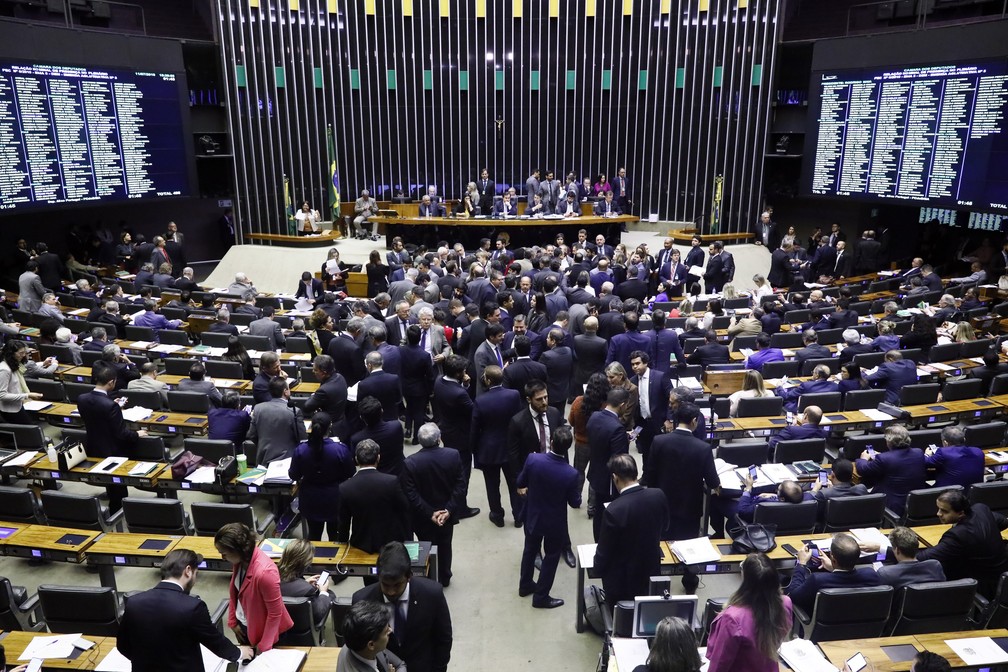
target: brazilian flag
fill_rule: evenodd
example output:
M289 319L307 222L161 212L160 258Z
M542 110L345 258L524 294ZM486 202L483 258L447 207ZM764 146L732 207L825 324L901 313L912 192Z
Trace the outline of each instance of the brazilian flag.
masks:
M285 175L283 178L285 205L285 209L287 217L288 235L294 236L297 235L297 229L294 209L290 191L289 178Z
M335 144L332 126L327 127L327 153L329 165L329 200L331 211L331 218L333 222L339 221L340 199L340 195L339 178L336 166Z

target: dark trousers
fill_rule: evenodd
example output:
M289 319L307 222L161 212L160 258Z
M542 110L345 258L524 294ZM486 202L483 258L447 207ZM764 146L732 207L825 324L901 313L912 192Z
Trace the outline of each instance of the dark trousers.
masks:
M463 509L469 508L467 499L469 483L470 483L472 467L472 454L471 450L454 448L458 444L449 443L445 441L444 445L458 450L462 466L463 477L466 485L464 495L459 505Z
M415 522L415 532L418 540L430 542L438 547L438 580L442 586L447 587L452 576L451 566L452 562L452 542L454 525L449 521L443 526L438 526L428 519L422 522Z
M595 493L595 513L592 519L594 542L598 542L603 519L605 511L605 503L615 500L615 495L609 493L611 488L604 491Z
M35 424L35 422L25 409L22 407L18 412L0 412L0 415L6 423L13 424Z
M109 513L113 514L122 508L122 500L129 495L127 486L117 485L110 485L105 487L109 500Z
M308 538L312 541L322 541L322 537L324 529L328 529L329 541L336 541L336 537L338 526L338 520L334 518L330 520L314 520L306 518L305 520L308 531Z
M549 594L553 584L561 553L567 543L567 534L533 534L526 531L525 541L520 568L519 589L534 586L534 600L545 600L549 598ZM537 582L532 580L534 569L534 562L539 553L541 548L544 554Z
M405 406L407 438L411 435L416 437L416 432L427 420L427 410L428 396L422 396L416 397L410 396L404 397Z
M481 467L486 487L489 508L492 515L496 517L504 517L504 511L501 500L500 489L501 474L503 474L510 500L512 516L516 521L522 519L523 501L517 494L516 476L511 463L500 465L485 465Z

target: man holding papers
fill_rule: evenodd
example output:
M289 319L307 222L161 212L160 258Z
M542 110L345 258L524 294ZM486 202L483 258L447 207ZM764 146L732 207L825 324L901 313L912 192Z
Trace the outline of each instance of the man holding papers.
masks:
M202 557L190 549L177 549L166 554L161 567L162 581L152 589L132 596L127 601L117 637L117 649L131 661L133 672L144 672L148 670L190 672L204 669L200 643L221 658L234 662L248 662L254 656L251 646L235 646L212 624L207 606L201 599L190 595Z

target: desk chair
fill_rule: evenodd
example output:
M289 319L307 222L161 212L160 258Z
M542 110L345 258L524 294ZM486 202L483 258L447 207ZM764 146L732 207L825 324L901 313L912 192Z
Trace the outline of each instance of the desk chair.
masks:
M977 595L975 599L979 612L977 627L982 629L1001 628L1008 627L1008 572L1003 572L999 578L993 599L989 601L981 595Z
M226 457L234 457L236 454L234 443L229 440L216 440L185 437L183 444L183 449L187 450L216 464L222 459Z
M869 369L881 365L884 361L885 353L880 352L878 353L865 353L854 355L852 362L863 369Z
M38 595L44 620L49 631L55 633L80 633L93 636L115 636L118 632L122 615L122 609L115 591L109 587L90 587L55 585L39 585Z
M232 361L208 360L204 363L208 376L215 378L235 379L239 380L243 379L243 371L241 363Z
M274 521L274 515L268 514L259 522L250 504L231 504L207 502L194 502L191 506L192 521L197 535L213 537L224 524L235 522L242 523L257 531L260 535L264 535Z
M306 597L290 597L284 596L283 600L285 608L293 621L293 626L281 635L277 645L284 646L325 646L325 628L328 617L331 612L327 611L321 622L315 622L311 599Z
M0 432L10 434L14 436L18 448L22 450L45 450L49 443L40 426L36 425L29 425L0 423Z
M247 327L251 322L257 319L255 316L249 313L243 313L232 311L230 315L231 315L230 323L236 326L243 326Z
M794 606L794 625L797 632L804 638L816 643L823 641L875 638L881 636L889 617L893 596L893 586L822 589L817 593L812 614L806 614L800 607Z
M38 379L27 379L26 381L30 392L38 393L43 395L43 400L54 402L63 402L66 398L66 394L62 382L56 380Z
M132 341L144 341L151 342L155 340L155 333L153 327L146 327L131 325L125 325L125 339Z
M746 296L730 299L725 299L723 305L724 309L727 310L744 309L749 308L750 302L750 298Z
M946 382L942 390L942 400L948 402L961 400L978 398L983 396L982 389L983 381L977 378L968 378L960 380Z
M932 445L939 447L941 446L941 429L926 429L911 430L908 432L910 440L910 446L917 448L924 449Z
M817 519L818 503L812 499L795 504L784 502L761 502L756 505L752 522L760 524L776 524L778 535L787 535L810 534L814 531Z
M841 411L842 400L840 392L827 392L825 393L818 393L804 394L799 397L797 409L799 413L804 411L807 406L818 406L825 413L836 413Z
M966 445L970 445L982 448L992 448L1004 446L1005 436L1008 424L1003 421L994 421L965 426L965 437Z
M0 628L6 631L23 631L40 632L45 630L45 623L42 619L39 607L39 599L37 593L29 598L25 586L13 586L7 577L0 577Z
M160 392L151 390L134 390L124 389L119 394L127 399L126 408L141 407L157 411L162 409L162 400Z
M937 383L922 384L908 385L903 387L900 393L900 406L905 406L931 404L936 403L941 386Z
M281 370L287 373L289 384L293 385L295 381L298 381L299 367L297 362L280 363Z
M300 379L302 382L315 383L321 382L317 378L314 373L313 367L309 365L310 366L301 366L299 369Z
M284 347L284 351L288 353L305 353L310 354L313 352L308 338L300 337L293 337L291 338L287 338Z
M789 349L800 349L803 345L802 334L799 332L779 332L771 335L770 347L774 348ZM791 312L786 315L791 315Z
M123 513L121 509L110 516L107 507L101 506L97 495L79 495L46 490L41 493L42 509L50 525L105 532L123 531Z
M767 462L768 448L766 441L756 440L722 443L717 447L717 456L730 464L743 465L761 465Z
M227 347L229 338L231 334L220 332L212 332L206 331L199 334L201 344L212 347Z
M783 412L783 398L774 396L776 397L750 398L744 398L739 400L738 407L738 418L757 417L772 417L781 416Z
M992 481L972 484L969 490L969 498L971 504L981 503L985 504L994 512L1005 514L1008 510L1008 481L1002 480Z
M817 341L820 345L824 345L826 346L839 344L842 340L842 335L843 329L837 328L833 329L824 329L816 331L818 337ZM831 309L827 314L832 311Z
M736 370L741 371L746 368L744 362L739 362L735 363L731 363L709 364L705 367L707 371L731 371Z
M824 438L812 438L808 439L786 440L778 441L775 447L772 461L777 463L788 464L799 461L810 460L820 465L823 461L825 456L826 442Z
M831 357L829 358L816 358L805 360L802 364L800 374L802 376L811 376L816 366L823 365L829 369L831 375L839 373L840 363L838 358Z
M977 339L977 340L960 343L960 357L965 358L981 357L993 344L992 339ZM986 310L982 312L985 314Z
M905 512L900 516L886 507L885 513L886 527L899 525L908 527L937 524L940 522L936 515L936 501L938 496L947 490L963 490L962 486L950 486L926 488L909 491L907 496Z
M941 344L932 346L928 354L928 360L931 362L945 362L955 360L961 357L961 343L954 343Z
M145 437L139 437L135 446L131 457L136 460L162 462L171 462L168 448L164 442L164 438L160 436L147 436Z
M90 368L101 358L103 352L94 350L82 350L81 354L82 366Z
M684 354L688 355L693 353L697 347L704 345L706 341L704 338L686 338L683 343L683 348Z
M188 346L192 344L187 333L181 330L163 329L157 332L157 337L161 344L171 345ZM165 317L168 317L167 311L170 309L162 309L165 313ZM168 318L171 319L184 319L184 316L180 318Z
M732 341L731 350L735 351L739 351L745 348L755 350L756 346L756 336L752 335L737 335Z
M853 302L849 304L848 308L855 311L859 317L864 317L871 314L871 310L872 302L866 301L860 301L858 302Z
M0 486L0 520L19 523L46 525L46 520L39 507L38 501L31 489L11 486Z
M269 337L265 336L249 334L240 334L238 338L241 343L249 350L265 351L272 349Z
M49 357L55 357L60 364L73 365L74 361L72 353L68 346L55 344L39 344L38 347L40 355L43 359Z
M914 362L919 365L927 362L927 358L924 354L922 349L918 348L900 350L903 358Z
M207 414L210 407L210 399L206 394L194 392L188 392L173 390L169 390L167 394L168 398L168 407L172 412L183 413Z
M784 361L770 362L765 363L762 368L762 374L764 379L773 379L785 377L797 377L800 373L800 365L798 361L793 359Z
M181 501L176 499L146 498L127 497L122 500L124 516L128 530L132 533L175 535L188 535L193 533L192 525Z
M668 371L669 378L676 381L682 378L692 378L701 379L703 371L703 367L699 365L687 365L681 367L671 366Z
M1008 374L1001 374L994 377L991 383L990 396L994 396L1004 394L1008 394Z
M730 326L731 322L731 316L727 315L720 316L715 316L712 321L711 325L711 329L717 330L721 330L726 329Z
M880 403L884 403L886 391L883 389L866 389L864 390L854 390L847 392L844 396L843 407L842 411L849 411L869 409L876 409Z
M843 448L843 456L853 461L859 458L863 452L869 448L873 448L877 452L882 452L887 450L887 445L883 434L865 434L856 436L846 435Z
M185 358L173 357L169 357L163 360L165 367L165 371L166 375L188 376L190 369L196 360Z
M789 324L803 324L811 321L812 315L811 309L800 309L788 311L784 315L785 321Z
M185 321L188 316L188 310L184 308L176 308L165 305L159 309L160 314L168 320L180 320Z
M823 532L836 532L868 527L881 528L884 520L886 494L882 493L875 493L866 495L835 498L826 500L826 506L823 527Z
M895 596L895 616L894 624L887 636L900 636L944 632L957 632L971 629L970 615L974 606L974 599L977 589L977 580L970 578L953 581L933 582L904 586Z
M705 605L702 617L702 630L699 642L699 646L706 646L711 630L714 619L721 613L726 605L728 598L708 598Z

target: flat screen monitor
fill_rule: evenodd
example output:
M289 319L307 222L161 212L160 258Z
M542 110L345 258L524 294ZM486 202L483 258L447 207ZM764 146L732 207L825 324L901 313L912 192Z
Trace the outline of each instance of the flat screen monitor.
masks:
M0 60L0 162L5 167L0 174L0 210L13 212L48 206L63 206L99 202L118 202L190 195L187 142L184 135L183 116L184 73L114 69Z
M926 205L933 207L1008 214L1008 59L998 59L813 71L810 84L809 142L802 173L802 192L814 196Z
M633 618L633 638L651 638L655 636L658 624L665 617L680 617L692 626L694 620L698 599L696 595L674 595L669 597L653 596L635 598Z

